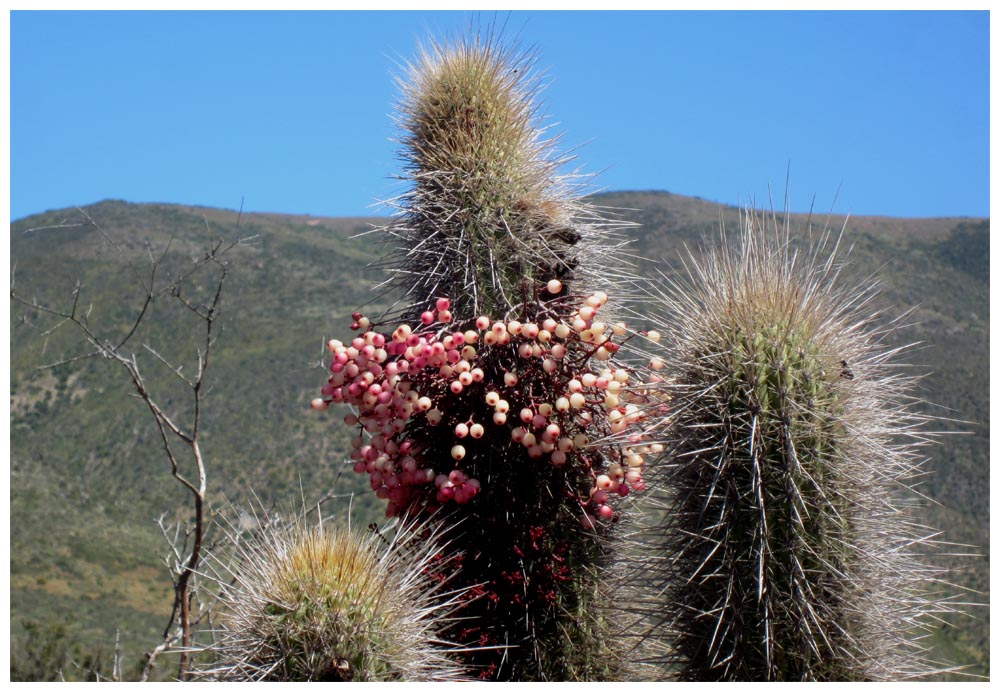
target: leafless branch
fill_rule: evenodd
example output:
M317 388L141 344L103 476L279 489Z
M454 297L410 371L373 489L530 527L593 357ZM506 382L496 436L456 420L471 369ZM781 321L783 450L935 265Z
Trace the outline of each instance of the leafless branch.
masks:
M162 270L175 236L171 236L162 252L156 253L146 242L144 259L149 265L144 271L129 257L120 244L85 211L78 209L85 221L77 224L64 223L30 230L36 232L51 228L93 228L117 252L142 290L141 303L123 338L112 338L102 335L100 329L90 324L90 309L81 312L82 284L76 282L69 309L55 308L26 298L15 290L13 270L11 276L11 298L14 302L57 319L56 323L41 334L46 338L60 328L72 327L89 349L40 367L46 369L97 357L113 361L125 371L139 398L147 407L155 423L174 479L189 493L194 517L182 540L178 531L171 541L161 518L159 524L170 547L173 559L167 559L175 594L173 608L161 642L148 653L141 679L148 680L158 655L170 650L178 650L180 657L178 676L182 680L190 677L192 633L205 614L199 606L192 611L197 590L196 583L205 540L207 471L200 443L205 379L218 331L215 324L221 315L222 295L228 271L227 253L252 238L231 241L213 240L202 255L186 270L162 280ZM197 351L197 374L192 378L186 377L153 347L143 343L143 348L185 384L193 410L187 427L163 409L148 386L135 353L126 351L125 347L150 317L152 305L162 296L170 296L189 309L202 322L203 340ZM199 270L215 268L216 274L215 288L206 304L184 296L185 283ZM181 458L176 447L187 448Z

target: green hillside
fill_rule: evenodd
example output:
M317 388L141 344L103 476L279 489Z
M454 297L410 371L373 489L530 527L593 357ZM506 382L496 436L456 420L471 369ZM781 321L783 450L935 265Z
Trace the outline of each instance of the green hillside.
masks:
M52 319L11 303L11 665L29 663L41 643L109 661L119 630L126 669L157 643L170 610L172 596L157 519L184 506L184 496L173 482L151 419L124 376L112 363L91 358L44 371L37 368L86 351L67 325L47 335ZM167 270L182 271L213 237L255 239L233 251L223 299L222 334L213 353L204 416L204 440L212 505L231 500L245 504L251 488L263 503L295 508L332 490L345 495L356 490L351 520L366 523L380 518L383 507L344 463L348 441L344 426L333 425L333 414L313 414L308 405L326 378L320 364L326 339L346 336L351 311L371 301L382 274L366 266L382 252L377 235L360 235L379 220L257 214L169 205L104 201L84 210L137 264L171 242ZM979 592L962 600L989 600L989 297L989 220L851 218L845 242L853 246L851 270L862 277L873 272L887 284L881 299L890 315L916 307L899 340L919 343L905 359L925 375L922 394L937 405L927 412L970 423L941 423L938 428L960 432L929 449L928 475L921 486L929 499L926 523L945 530L944 540L977 546L978 557L952 558L955 582ZM142 303L133 272L76 210L60 210L22 220L11 225L11 257L18 294L68 308L78 279L91 324L105 326L121 339ZM667 193L605 193L594 200L641 224L630 233L639 272L677 269L681 250L716 237L721 215L729 229L738 227L737 209ZM184 308L164 295L131 343L161 404L189 416L184 388L141 347L146 343L167 359L194 368L199 325ZM940 655L988 675L988 610L980 608L934 638ZM209 277L201 277L190 290L212 290ZM336 506L346 519L347 500Z

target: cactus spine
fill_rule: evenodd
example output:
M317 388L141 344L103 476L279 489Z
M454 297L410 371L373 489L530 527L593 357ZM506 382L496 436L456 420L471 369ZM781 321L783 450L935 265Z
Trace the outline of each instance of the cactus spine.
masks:
M230 543L238 548L234 566L216 560L215 569L224 611L211 649L215 663L200 672L203 678L225 681L423 681L461 679L465 673L439 635L455 602L433 575L439 574L440 538L428 527L410 523L384 528L380 534L359 535L347 528L327 526L307 527L300 521L284 526L277 522L268 524L247 544L234 535Z
M652 548L671 558L655 565L654 583L663 588L660 619L653 629L653 639L667 638L672 648L666 659L685 680L846 680L899 679L928 672L913 641L925 614L934 607L919 585L937 574L917 557L922 534L909 517L915 494L907 491L921 464L916 448L927 439L908 393L914 380L892 373L889 360L896 352L884 346L873 307L874 285L843 289L833 254L823 260L824 239L810 252L795 250L786 229L767 229L761 217L748 212L743 238L701 260L691 259L688 282L672 281L657 297L664 314L666 392L672 397L666 461L658 464L658 481L667 494L666 520L651 535Z

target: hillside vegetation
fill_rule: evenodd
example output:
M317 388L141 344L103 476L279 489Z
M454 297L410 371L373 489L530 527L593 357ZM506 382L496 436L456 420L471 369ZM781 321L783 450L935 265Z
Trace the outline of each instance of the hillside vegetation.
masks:
M86 351L67 326L48 334L52 319L11 303L11 665L26 676L40 657L100 658L108 669L118 631L126 673L159 639L170 611L172 592L163 559L167 549L156 520L175 518L185 499L173 481L154 426L124 377L110 363L92 359L38 369ZM331 491L346 496L331 506L347 521L349 493L355 492L350 519L363 525L381 518L384 507L346 465L348 433L328 415L311 412L308 405L326 379L321 363L325 340L343 337L352 311L365 304L367 315L389 306L372 290L384 277L369 265L383 253L377 235L364 235L378 220L259 214L171 205L104 201L84 210L136 262L171 243L167 269L182 270L213 237L254 239L234 250L223 298L223 332L214 351L203 420L210 495L216 508L230 501L245 506L254 492L261 503L295 509ZM861 279L873 273L883 282L882 306L893 316L915 308L895 338L915 345L903 359L922 373L928 413L948 419L933 427L954 433L928 449L926 524L944 531L943 540L975 547L950 550L978 556L950 558L954 582L973 591L960 599L989 602L989 221L984 219L898 219L868 217L848 219L844 244L852 246L849 273ZM142 303L134 277L118 253L72 208L34 216L11 225L11 257L18 294L68 308L77 280L92 323L122 337ZM630 233L638 274L681 271L681 253L718 240L720 219L729 230L738 228L738 209L662 192L606 193L593 201L638 224ZM193 365L198 341L186 311L164 296L131 342L158 399L168 408L184 412L184 388L140 346L145 343L169 360ZM989 675L988 609L983 606L934 636L938 655L981 675ZM841 228L845 219L818 217L812 225ZM795 216L792 227L807 228L809 219Z

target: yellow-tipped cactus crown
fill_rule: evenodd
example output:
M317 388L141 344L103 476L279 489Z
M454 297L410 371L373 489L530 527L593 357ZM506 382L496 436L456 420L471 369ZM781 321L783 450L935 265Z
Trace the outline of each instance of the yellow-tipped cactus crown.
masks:
M308 527L297 521L288 526L270 525L248 542L233 540L239 547L235 566L216 565L224 610L213 651L216 661L201 674L210 679L236 681L420 681L461 678L464 670L451 659L439 633L454 603L450 595L442 594L438 536L427 526L397 524L377 534L360 535L343 527Z

